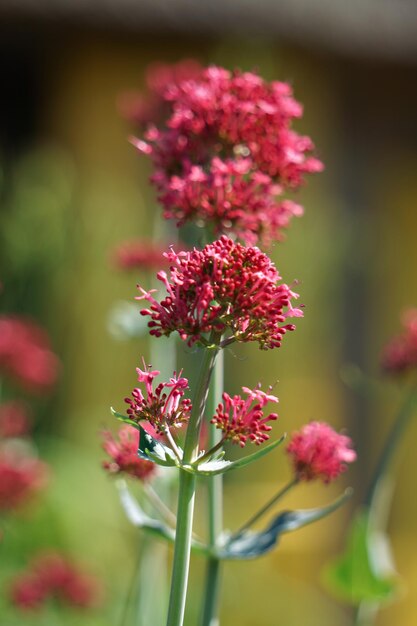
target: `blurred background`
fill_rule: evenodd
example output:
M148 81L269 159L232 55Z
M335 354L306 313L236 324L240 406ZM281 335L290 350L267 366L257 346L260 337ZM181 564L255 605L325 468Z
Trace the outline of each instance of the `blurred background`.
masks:
M152 62L194 58L201 62L258 71L265 78L289 81L306 111L296 129L313 137L326 172L311 179L299 195L306 215L291 224L287 240L273 248L272 257L287 282L297 279L305 313L295 333L286 337L281 350L262 353L253 346L239 346L226 354L226 388L231 394L243 385L274 384L281 403L275 432L291 431L311 419L325 420L350 432L360 459L338 485L300 487L285 504L301 508L327 503L348 484L356 488L353 501L328 519L282 539L278 550L259 561L225 565L222 595L222 623L226 625L346 626L352 623L351 611L328 595L320 583L320 571L329 558L341 550L349 518L366 487L375 459L402 396L401 387L380 378L379 355L384 342L398 331L402 309L417 305L417 113L417 6L412 0L347 2L323 0L194 2L184 0L132 2L2 0L0 4L0 171L0 248L1 314L26 315L46 329L61 364L57 384L45 395L30 400L35 448L50 467L49 487L27 508L5 518L0 547L0 623L5 625L118 624L142 535L125 520L114 485L101 468L100 430L115 426L108 407L123 408L123 399L135 384L135 368L143 354L149 359L150 347L146 337L121 341L109 327L109 317L117 301L134 301L137 280L149 280L142 272L122 272L115 267L112 253L120 241L151 236L162 214L148 181L151 166L126 140L132 130L116 106L121 93L144 88L146 67ZM9 581L26 567L34 555L47 546L63 551L101 581L101 606L80 613L52 606L40 611L20 611L8 602ZM404 581L404 594L381 612L377 624L412 626L417 621L416 499L411 496L416 468L414 423L399 454L398 479L389 526L397 568ZM274 455L226 479L226 525L233 529L291 475L284 455ZM203 562L193 559L188 626L195 625ZM357 366L376 381L359 393L348 384ZM179 365L188 359L187 349L179 345Z

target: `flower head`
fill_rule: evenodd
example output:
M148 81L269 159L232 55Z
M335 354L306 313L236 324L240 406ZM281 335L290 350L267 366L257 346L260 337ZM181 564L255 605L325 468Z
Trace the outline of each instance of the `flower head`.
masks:
M382 358L382 366L385 371L394 374L400 374L417 367L417 309L412 309L405 312L403 316L403 332L398 336L391 340L386 346L383 351Z
M84 573L59 553L48 553L37 557L25 572L21 574L13 581L11 589L11 601L21 609L33 609L41 607L48 598L55 598L66 604L86 608L95 604L98 596L98 584L91 576Z
M138 456L139 440L139 431L135 428L128 425L121 427L118 433L118 439L114 438L110 432L103 432L103 448L112 460L103 462L103 466L110 474L125 474L142 481L147 480L155 474L156 469L156 465L150 461L144 460Z
M129 407L126 414L135 422L147 421L155 429L156 433L163 433L167 427L179 427L188 420L192 406L189 399L184 398L185 391L188 387L188 380L181 375L174 372L173 377L167 382L159 383L154 390L153 381L161 372L154 370L144 365L144 369L137 368L138 381L145 385L145 395L139 387L133 390L130 398L124 398Z
M269 402L278 402L278 398L272 395L264 393L257 387L254 391L244 387L242 389L247 396L244 400L239 394L232 397L228 393L223 393L223 402L217 407L216 414L210 422L223 431L225 439L244 447L248 440L258 445L269 439L269 433L272 428L267 422L276 420L279 416L274 413L264 416L263 407Z
M10 444L3 443L0 449L0 512L14 510L28 501L34 494L45 486L47 477L47 472L46 465L37 459L29 455L10 442Z
M353 462L356 458L356 452L351 448L352 442L350 438L335 431L326 423L313 421L303 427L300 431L293 434L287 448L287 452L292 458L294 469L298 479L308 481L318 478L327 483L335 479L347 469L347 463Z
M32 321L22 317L1 315L0 320L0 373L9 376L27 391L37 393L48 391L56 381L59 367L58 359L51 349L48 337L43 329L38 326Z
M170 277L164 272L159 272L158 278L166 287L167 295L159 303L151 293L141 289L142 295L138 299L145 299L152 305L147 309L142 310L140 314L150 316L150 333L155 336L169 335L175 331L190 345L196 342L207 343L206 334L213 332L228 335L229 339L243 342L256 341L262 349L279 347L285 331L294 329L295 325L285 323L288 317L302 317L301 310L292 307L291 300L297 297L286 284L279 284L281 277L270 259L256 247L245 247L224 236L212 244L207 245L203 250L176 253L172 251L166 256L171 261Z
M143 139L131 139L138 150L151 156L155 170L151 180L156 187L165 210L164 217L175 219L179 225L190 220L214 225L217 234L233 231L238 237L251 244L261 241L265 246L282 237L282 229L287 226L292 215L301 215L301 207L279 196L298 187L303 181L304 174L320 171L323 167L320 161L311 155L314 146L309 137L298 135L291 127L293 120L302 116L302 107L293 97L291 88L287 83L276 82L268 83L255 73L229 72L223 68L211 66L187 78L166 83L159 96L165 104L165 122L148 123Z

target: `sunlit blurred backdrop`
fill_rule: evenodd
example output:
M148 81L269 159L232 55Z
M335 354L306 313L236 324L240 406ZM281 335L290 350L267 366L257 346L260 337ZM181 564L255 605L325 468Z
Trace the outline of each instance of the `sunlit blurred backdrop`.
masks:
M331 517L282 540L277 550L259 561L225 564L222 594L222 625L347 626L353 622L349 608L336 602L320 584L320 571L329 558L340 550L351 513L365 490L378 451L400 400L401 388L382 379L360 394L346 383L355 365L378 380L380 347L398 329L401 310L417 304L417 115L417 6L412 2L282 2L133 2L119 0L112 3L6 0L1 3L0 83L1 246L0 251L1 313L28 315L48 331L52 347L61 361L59 380L50 394L32 402L34 438L40 455L50 466L49 486L30 506L6 519L0 546L1 625L118 625L142 536L124 517L113 482L102 470L101 429L115 426L108 407L123 407L123 398L135 384L135 369L143 353L149 359L148 339L119 340L109 328L109 315L118 301L134 301L137 280L148 280L139 272L120 272L113 263L113 249L124 240L151 236L162 214L148 181L150 165L126 140L132 129L116 108L121 93L144 88L146 67L152 62L195 58L201 62L258 71L264 78L290 81L306 112L297 129L312 136L326 172L311 179L300 195L306 216L292 223L287 240L274 246L271 254L285 280L297 279L306 316L279 350L264 353L251 346L233 348L226 356L226 388L232 393L244 385L274 384L280 403L276 432L291 431L310 419L326 420L351 434L360 456L341 482L355 487L353 501ZM52 606L40 612L21 612L9 604L9 582L45 547L61 550L102 582L101 604L82 613ZM399 453L395 496L389 526L397 567L404 581L404 594L380 613L378 625L412 626L417 622L416 500L414 496L416 423ZM290 475L284 455L274 455L226 480L226 526L235 528ZM303 508L327 502L343 489L343 485L299 487L286 504ZM195 626L203 563L196 556L192 563L189 626ZM178 364L187 357L187 349L179 345ZM199 506L199 526L204 524L204 508Z

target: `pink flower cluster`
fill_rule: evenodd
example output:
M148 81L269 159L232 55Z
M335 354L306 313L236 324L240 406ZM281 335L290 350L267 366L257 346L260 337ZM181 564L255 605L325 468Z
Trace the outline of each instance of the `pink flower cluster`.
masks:
M19 384L27 391L35 393L41 393L50 390L57 378L59 367L58 357L52 352L48 338L44 330L38 326L32 321L22 317L1 315L0 320L0 374L4 374L10 377Z
M139 431L135 428L126 424L118 431L118 439L114 438L111 433L107 431L103 433L104 440L103 444L103 448L112 460L103 462L103 466L110 474L125 474L139 480L144 481L149 479L155 474L156 468L155 464L149 461L142 459L138 456L139 440Z
M150 316L150 334L158 337L176 332L191 345L197 342L208 345L208 338L204 336L213 332L227 336L226 341L258 342L261 349L278 348L286 331L295 329L294 324L285 324L286 318L303 316L301 310L292 307L291 300L298 296L285 284L278 284L281 278L271 260L256 247L245 247L224 236L200 250L176 253L172 251L166 255L171 263L170 280L164 271L158 272L158 278L165 286L168 294L159 303L150 292L140 288L142 295L136 299L146 299L152 306L141 311L142 315Z
M242 390L248 396L244 400L239 394L232 397L228 393L223 393L223 402L217 407L216 414L210 422L223 431L225 439L244 447L248 440L258 445L269 439L269 433L272 428L267 422L276 420L279 416L273 412L264 418L263 408L269 402L278 402L278 398L272 395L264 393L258 388L253 390L243 387Z
M176 219L181 224L191 218L205 223L214 229L215 233L235 233L247 244L256 244L259 239L267 247L274 241L282 239L282 230L287 227L292 217L303 215L303 207L288 199L276 199L282 192L282 187L276 184L270 176L253 167L252 159L246 158L222 160L218 157L213 157L207 169L199 165L186 166L181 176L172 175L169 185L164 185L161 191L160 200L165 208L164 217Z
M188 380L175 372L173 376L168 382L159 383L153 390L153 381L161 372L144 367L144 371L137 367L138 381L145 384L146 397L138 387L132 391L132 397L124 400L129 406L127 413L130 419L138 423L145 421L159 434L164 433L167 427L179 427L188 420L192 406L191 400L184 398L185 389L188 389Z
M138 241L125 242L118 246L114 253L114 260L117 268L124 270L140 269L144 270L157 269L168 264L164 254L164 249L162 245L158 246L149 241Z
M179 225L191 220L214 227L217 235L226 231L233 232L249 245L261 241L265 246L281 237L292 216L301 214L303 208L283 197L285 193L302 185L305 174L322 171L322 162L310 155L315 147L309 137L299 135L290 128L293 120L302 117L302 107L293 97L291 88L288 84L276 81L268 83L255 73L230 72L222 68L213 66L205 69L194 77L167 84L160 94L167 106L166 124L149 124L142 139L131 139L139 151L151 156L155 169L151 180L156 187L165 210L164 217L175 219Z
M326 423L313 421L303 427L300 431L293 434L286 451L292 458L295 474L299 480L309 481L315 479L320 479L327 484L336 478L347 469L347 463L353 462L356 458L356 452L351 448L352 442L350 438L335 431Z
M81 571L63 556L57 553L52 553L38 556L27 570L16 578L12 585L10 594L13 604L22 609L38 609L49 599L56 599L68 605L86 608L92 606L97 602L99 589L95 579Z
M46 465L10 442L9 444L2 443L0 449L0 513L14 510L29 501L34 494L45 486L47 481L47 470Z
M403 316L403 332L388 343L383 352L382 357L382 366L385 371L394 374L400 374L417 367L417 309L410 309Z

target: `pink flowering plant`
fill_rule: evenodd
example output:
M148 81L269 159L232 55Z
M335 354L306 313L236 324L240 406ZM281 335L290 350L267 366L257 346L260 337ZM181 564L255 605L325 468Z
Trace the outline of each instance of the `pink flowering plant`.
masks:
M262 350L280 349L285 333L295 330L295 320L303 317L302 307L295 304L299 295L283 279L272 261L257 245L267 247L281 239L293 216L302 216L303 209L291 196L303 184L305 175L323 170L310 138L298 134L291 125L303 115L288 83L264 81L259 75L185 62L176 66L157 66L148 76L149 98L127 96L121 101L124 112L137 126L141 136L130 139L139 152L150 157L153 167L151 181L163 206L163 216L181 226L193 221L202 229L207 245L185 250L172 246L166 252L157 275L157 289L138 286L141 315L148 319L148 332L154 343L178 338L200 355L200 372L191 389L185 369L159 381L158 363L137 368L138 385L125 400L126 412L112 412L124 425L116 436L104 432L103 447L110 459L102 465L111 474L139 480L152 505L146 513L122 483L121 500L130 519L145 531L175 544L166 626L181 626L184 622L191 551L196 551L206 558L207 566L201 626L218 625L219 577L222 561L258 558L273 549L283 533L294 531L331 513L349 497L349 491L327 506L315 509L274 513L272 509L298 482L318 480L328 483L336 479L357 458L349 438L321 422L312 422L291 437L286 450L293 468L291 481L283 487L236 531L224 530L222 516L222 474L248 465L273 452L284 442L285 434L271 440L273 423L279 418L274 408L279 399L268 389L242 387L241 394L231 395L223 389L222 372L224 351L234 343L253 344ZM193 529L194 502L200 476L208 483L208 538L199 538ZM178 501L175 515L151 486L156 477L170 468L178 472ZM227 458L232 445L249 451L238 459ZM266 515L272 515L263 529L255 531L252 526ZM128 254L122 264L126 267L133 265ZM145 261L149 248L142 248Z
M338 599L355 608L354 617L354 626L374 626L380 609L391 602L400 595L403 587L393 561L390 541L386 528L386 523L391 505L394 484L393 477L393 466L400 447L417 412L417 309L406 310L402 317L402 331L387 342L381 353L380 362L381 369L387 381L392 380L406 392L382 447L374 469L359 507L355 513L348 531L346 545L342 553L331 562L323 573L323 580L329 590ZM365 387L370 383L365 375L357 372L355 378L360 377L355 383Z

